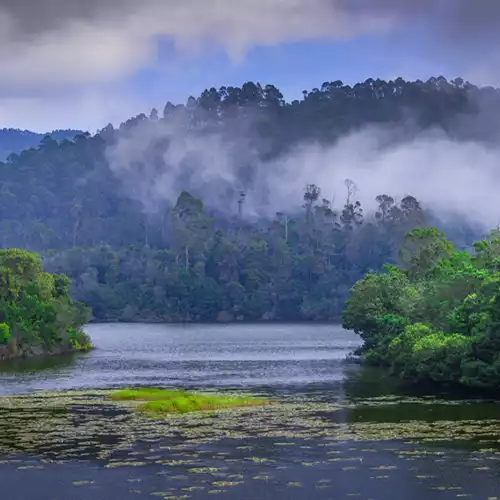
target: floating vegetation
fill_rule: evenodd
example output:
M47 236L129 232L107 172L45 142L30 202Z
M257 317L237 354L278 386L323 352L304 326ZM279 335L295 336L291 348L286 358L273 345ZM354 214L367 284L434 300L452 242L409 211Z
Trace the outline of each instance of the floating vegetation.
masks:
M254 488L259 491L279 484L293 495L306 493L310 487L318 496L338 489L338 475L349 479L363 476L372 488L387 488L405 470L419 487L466 497L470 491L459 482L441 484L437 469L421 467L422 463L450 460L452 447L468 449L467 467L471 474L487 477L500 466L500 412L493 402L482 420L469 419L470 410L459 414L468 418L456 419L445 408L457 408L456 403L414 398L377 398L333 403L293 396L257 407L239 406L213 412L175 411L156 418L137 410L142 405L188 397L185 391L142 390L133 391L50 392L0 398L0 456L3 464L20 470L26 475L42 466L46 469L80 461L95 461L106 473L122 475L127 491L153 498L196 499L214 495L237 496L240 488ZM405 406L430 408L440 408L436 419L399 418L398 409ZM99 489L100 480L84 473L69 479L75 490ZM344 492L344 497L359 497L357 487ZM392 418L385 420L377 418L379 410ZM240 394L233 397L251 399L252 395ZM158 478L154 486L144 477ZM470 401L467 405L482 404Z
M269 404L271 402L265 399L246 396L234 396L219 394L209 394L191 393L180 390L171 390L151 388L141 388L133 390L123 390L114 392L109 395L110 399L117 401L134 401L147 402L137 407L138 410L148 415L159 416L174 413L186 413L204 411L211 411L242 407L261 406Z
M378 441L401 440L409 444L446 445L452 442L479 450L489 450L494 454L500 451L500 412L497 404L492 404L491 416L496 413L499 417L477 420L444 418L440 420L398 420L396 398L375 398L359 401L356 406L352 402L324 403L294 398L259 407L239 406L231 407L212 415L205 412L167 413L160 419L150 419L149 415L135 410L149 397L148 403L164 403L165 391L155 389L134 391L50 392L0 398L0 452L4 455L19 451L46 458L61 460L82 457L93 457L109 462L111 467L130 466L154 462L172 467L191 464L191 468L196 468L197 454L175 456L176 448L165 441L170 438L181 439L185 446L234 438L245 442L234 447L241 454L247 452L245 459L256 464L273 463L273 457L252 456L250 438L272 438L276 450L297 445L296 439L320 439L324 448L335 442L352 441ZM367 409L395 408L394 421L372 421L354 418L359 407ZM361 457L340 455L338 450L331 448L324 452L332 457L327 460L343 462L359 461ZM152 444L144 453L132 448L138 442ZM111 460L117 451L128 449L129 456ZM425 451L404 451L410 456L433 452L429 448ZM402 404L418 404L415 398L399 399ZM252 395L237 395L244 401L252 401ZM175 398L181 391L166 391ZM367 453L375 451L366 445L362 450ZM420 404L431 405L431 400L423 399ZM308 444L301 443L300 450L307 450ZM310 466L314 461L303 461L305 466ZM220 454L219 459L233 459ZM336 415L348 415L337 419ZM449 415L440 411L445 418Z

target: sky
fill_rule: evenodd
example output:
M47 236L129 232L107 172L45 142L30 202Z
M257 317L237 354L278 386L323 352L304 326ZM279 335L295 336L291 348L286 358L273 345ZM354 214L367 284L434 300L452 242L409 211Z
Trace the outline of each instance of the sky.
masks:
M302 90L320 86L324 81L341 80L351 84L371 77L421 79L442 75L451 78L461 76L479 85L500 85L500 0L297 0L98 0L0 0L0 65L2 72L0 87L0 127L24 128L42 132L63 128L76 128L95 131L110 122L116 125L132 116L156 107L161 111L167 101L184 102L190 94L196 96L206 88L241 84L248 80L277 85L288 100L301 97Z

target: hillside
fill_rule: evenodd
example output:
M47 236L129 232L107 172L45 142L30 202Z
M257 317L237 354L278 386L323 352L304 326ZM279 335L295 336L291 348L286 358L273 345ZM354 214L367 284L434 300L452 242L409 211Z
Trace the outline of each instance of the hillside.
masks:
M76 130L58 130L46 133L36 133L31 131L8 128L0 129L0 161L5 161L10 154L15 153L19 153L26 149L38 147L45 136L48 135L55 140L60 141L66 139L73 139L74 136L83 132Z
M44 252L47 269L73 277L72 296L92 306L97 320L129 320L146 319L154 321L231 319L328 320L339 318L349 287L367 271L397 260L397 248L406 231L437 217L411 195L390 192L390 184L365 207L358 199L358 179L342 179L337 199L332 201L330 188L310 182L306 163L298 162L299 169L286 170L302 145L333 146L348 135L373 126L386 131L385 146L404 144L425 131L435 131L455 142L476 141L490 145L498 141L500 98L498 89L481 89L459 79L450 82L441 77L422 82L368 80L354 86L332 81L304 94L303 99L287 103L277 87L248 82L240 88L226 87L207 90L184 105L167 104L163 112L136 116L115 130L110 125L94 136L78 135L73 142L45 139L40 147L11 156L0 168L1 245ZM464 246L477 236L459 217L452 224L446 219L452 239Z

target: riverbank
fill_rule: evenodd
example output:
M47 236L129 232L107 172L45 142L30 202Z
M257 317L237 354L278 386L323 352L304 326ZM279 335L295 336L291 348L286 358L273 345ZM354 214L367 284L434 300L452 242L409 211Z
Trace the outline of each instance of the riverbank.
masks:
M386 367L392 374L416 384L430 382L444 386L461 386L479 390L500 388L500 296L499 292L500 278L498 267L500 251L500 233L494 232L473 245L474 252L460 252L436 229L431 227L412 231L406 235L400 250L402 267L386 265L381 273L368 273L352 287L343 315L343 326L359 334L364 342L362 350L367 362Z
M63 345L48 347L44 345L27 345L19 346L15 341L5 345L0 345L0 362L5 362L26 359L39 359L73 354L81 352L83 353L91 351L94 347L89 336L82 332L79 336L79 340L73 339L73 341Z
M0 314L0 360L5 360L59 354L71 351L89 350L92 343L82 327L88 322L89 310L82 304L71 301L68 289L70 282L67 276L43 272L41 256L21 249L0 249L1 296L2 300Z
M114 318L106 319L91 317L89 321L90 325L110 325L115 324L126 325L128 324L159 325L249 325L328 325L337 326L340 322L340 318L318 321L313 320L273 319L265 318L256 320L254 319L250 320L231 316L223 316L211 321L188 318L183 319L167 317L162 319L146 317L127 319L118 319Z

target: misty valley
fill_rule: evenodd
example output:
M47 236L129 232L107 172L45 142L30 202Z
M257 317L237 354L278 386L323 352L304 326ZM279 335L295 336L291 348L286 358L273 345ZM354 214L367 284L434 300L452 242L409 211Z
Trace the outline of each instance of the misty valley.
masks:
M48 500L205 499L217 495L227 498L421 500L468 498L490 500L500 498L500 233L496 199L500 90L440 77L422 81L370 79L352 86L336 80L304 93L301 99L286 101L278 87L256 83L208 89L181 105L171 104L92 133L70 129L41 134L13 129L0 130L0 382L0 479L11 500Z

